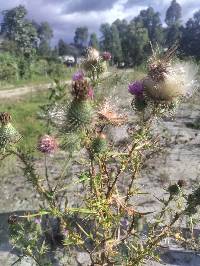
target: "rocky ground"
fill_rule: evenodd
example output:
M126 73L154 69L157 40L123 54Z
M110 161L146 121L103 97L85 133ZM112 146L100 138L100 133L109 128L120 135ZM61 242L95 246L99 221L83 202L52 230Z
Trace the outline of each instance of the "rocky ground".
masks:
M200 182L200 131L194 128L200 115L200 107L197 100L181 105L175 117L168 119L160 123L158 127L170 140L170 144L165 153L150 160L147 168L138 182L142 186L144 190L150 192L151 196L143 198L137 199L140 203L141 208L146 209L153 205L152 212L158 207L155 198L151 195L162 196L164 192L162 188L180 179L185 179L188 189ZM7 219L10 214L27 210L32 210L37 209L39 201L28 183L26 183L20 172L16 170L16 163L11 157L9 162L6 166L2 165L0 175L1 180L0 193L0 266L11 266L16 257L10 246L8 239ZM194 252L186 251L170 244L165 246L163 250L163 263L149 262L145 265L153 266L168 265L168 266L177 265L184 266L188 265L193 266L200 266L200 256ZM88 260L86 254L80 253L72 260L71 265L75 266L88 265ZM122 127L111 131L113 138L120 140L126 137L126 129ZM123 95L120 104L127 107L131 99ZM30 261L26 261L18 265L27 266L32 266ZM61 265L69 265L66 261ZM55 265L60 265L62 264L58 264L55 259Z

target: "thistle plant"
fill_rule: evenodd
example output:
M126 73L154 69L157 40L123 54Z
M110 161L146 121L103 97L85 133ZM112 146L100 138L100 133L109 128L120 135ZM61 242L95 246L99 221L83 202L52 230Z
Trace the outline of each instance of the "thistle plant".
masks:
M186 81L188 67L184 68L184 75L180 75L179 80L173 78L170 73L176 73L177 68L173 60L175 50L171 49L164 55L154 53L149 62L147 77L141 80L134 81L126 87L130 94L130 114L125 114L108 99L104 99L101 103L95 102L95 92L105 69L99 67L102 62L110 60L111 56L106 53L101 57L97 51L90 49L83 65L85 69L74 74L72 79L71 102L63 97L61 107L56 109L62 117L57 125L53 122L51 125L57 140L48 134L40 138L37 147L40 152L45 155L45 170L43 174L37 168L37 162L29 152L25 152L13 147L8 147L7 152L16 155L23 165L25 178L30 182L41 199L41 208L36 212L31 212L15 218L15 222L10 225L11 237L15 246L22 251L23 257L32 257L38 265L47 265L43 261L48 260L48 265L52 265L50 253L53 248L59 247L70 256L72 250L82 250L89 254L91 266L104 265L122 265L132 266L142 265L149 260L159 260L158 251L161 242L169 236L178 241L182 241L180 234L175 233L175 224L184 217L192 217L198 212L200 188L198 187L188 195L184 188L184 182L180 181L171 185L166 190L166 197L157 199L161 206L157 212L148 211L142 211L138 205L136 198L143 194L142 188L138 187L137 182L143 166L151 156L160 151L161 147L159 137L153 129L155 122L159 119L174 112L179 102L189 95L186 91L196 84L196 71L192 72L192 80ZM108 128L123 126L127 125L128 141L123 145L118 145L107 133ZM55 175L51 174L48 168L48 160L52 162L53 156L61 165ZM42 222L36 224L40 226L39 235L31 234L37 231L35 227L35 217ZM64 154L61 162L55 157L62 149ZM76 194L76 202L70 203L71 194ZM134 125L129 117L134 115L138 118ZM45 248L37 249L38 243L43 243ZM30 237L31 243L27 242L27 233ZM76 166L76 172L72 171Z

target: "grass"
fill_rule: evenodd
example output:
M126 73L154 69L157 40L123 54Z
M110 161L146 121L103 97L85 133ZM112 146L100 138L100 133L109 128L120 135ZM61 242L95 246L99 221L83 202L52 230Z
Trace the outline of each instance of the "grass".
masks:
M54 78L49 76L33 76L32 78L27 80L28 79L23 79L14 81L6 82L1 82L0 80L0 90L7 89L13 89L19 87L28 86L32 86L42 84L51 83ZM72 68L67 68L66 71L66 75L60 80L70 80L72 75L76 70L76 68L74 67Z

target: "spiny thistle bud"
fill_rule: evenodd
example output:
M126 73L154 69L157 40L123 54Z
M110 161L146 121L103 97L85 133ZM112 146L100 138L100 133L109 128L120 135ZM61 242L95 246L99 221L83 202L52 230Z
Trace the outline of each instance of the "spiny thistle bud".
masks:
M0 149L3 149L8 145L17 143L21 138L21 136L18 132L12 125L10 121L11 121L11 115L5 112L0 114L0 121L2 125L0 129Z
M186 184L187 183L183 180L178 180L178 181L177 183L170 186L169 185L168 192L169 192L171 197L178 195L180 193L180 189L182 189Z
M146 99L142 96L140 97L135 97L135 99L133 99L132 104L133 109L134 109L139 112L145 111L144 110L147 106L147 104Z
M200 187L198 188L189 195L188 194L187 202L187 206L185 212L186 210L186 214L191 215L192 215L198 212L197 208L200 204Z
M87 80L78 80L74 82L73 81L72 88L72 94L74 97L74 99L82 101L85 100L94 98L93 97L93 91Z
M104 53L103 51L102 57L104 61L110 61L112 57L111 53L106 51Z
M106 135L102 133L94 139L92 143L91 148L93 155L96 154L101 154L105 152L107 150L108 146L106 136Z
M45 135L41 137L38 142L38 150L43 153L45 154L49 154L53 153L57 150L58 146L57 141L54 137L47 135Z
M71 103L67 111L66 118L66 124L64 130L68 132L73 132L79 130L83 130L81 129L86 128L91 124L93 117L93 110L90 102L86 100L84 100L80 101L80 100L75 98Z

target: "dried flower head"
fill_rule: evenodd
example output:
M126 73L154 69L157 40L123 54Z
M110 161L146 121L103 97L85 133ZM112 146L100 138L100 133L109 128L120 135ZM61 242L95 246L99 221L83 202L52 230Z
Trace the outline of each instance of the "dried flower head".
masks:
M45 135L41 137L38 142L38 150L43 153L45 154L49 154L54 152L56 151L58 147L57 141L54 137L47 135Z
M101 58L99 53L100 52L95 49L91 47L90 47L87 49L86 58L83 62L82 65L85 71L92 71L98 67L100 60L101 62Z
M84 79L84 72L80 70L80 71L77 72L73 74L72 79L74 81L80 81Z
M103 52L102 57L104 61L110 61L112 57L111 53L109 52L105 52L107 51Z
M87 50L87 56L86 56L88 60L99 60L100 56L99 51L92 47L89 47Z
M17 223L19 219L20 218L16 215L10 215L8 218L8 224L12 225L17 224Z
M148 75L143 81L144 90L147 96L149 96L152 100L157 101L161 101L170 102L177 99L177 98L190 96L195 88L197 87L197 76L198 68L194 64L186 62L187 63L177 63L172 60L174 56L177 46L175 46L170 49L162 56L158 53L154 52L153 56L149 59L149 70Z
M119 113L115 106L113 105L109 99L107 99L104 103L100 110L99 109L98 113L97 113L100 119L101 120L105 122L109 123L116 126L119 126L123 124L127 121L127 117L124 115Z

